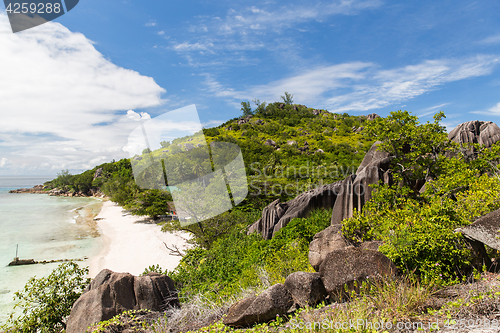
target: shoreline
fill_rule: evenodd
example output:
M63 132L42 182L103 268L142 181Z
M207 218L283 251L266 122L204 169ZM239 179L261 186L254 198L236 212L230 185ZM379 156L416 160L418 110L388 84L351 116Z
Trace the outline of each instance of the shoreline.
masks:
M182 249L186 249L188 235L180 232L172 233L162 232L160 226L144 217L134 216L126 212L117 204L108 200L103 202L101 210L95 218L100 235L101 249L98 254L90 258L89 277L94 278L102 269L109 269L115 272L126 272L137 276L150 266L158 264L163 270L167 269L171 272L180 262L181 257L172 255L165 245L174 245Z

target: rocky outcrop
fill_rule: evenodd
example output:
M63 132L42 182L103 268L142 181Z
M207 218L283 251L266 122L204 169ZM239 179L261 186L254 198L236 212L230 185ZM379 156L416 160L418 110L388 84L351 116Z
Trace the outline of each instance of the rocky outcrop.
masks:
M256 232L260 233L264 239L271 239L273 235L274 228L281 218L285 213L288 208L288 203L281 203L279 199L277 199L267 206L263 210L261 219L260 219L250 226L248 233L249 234Z
M250 116L243 117L239 119L238 120L237 124L240 125L242 125L248 123L253 117L252 115L248 115Z
M388 153L380 151L377 149L380 142L376 142L366 154L361 164L354 175L349 176L342 182L338 196L332 211L331 225L340 224L342 220L352 217L354 210L360 211L366 202L371 199L372 188L369 186L377 183L381 180L385 183L390 183L391 180L389 168L392 158Z
M461 232L473 252L474 258L472 265L473 266L480 269L485 264L489 269L492 264L491 260L487 253L484 244L496 250L500 250L500 210L496 210L479 218L473 223L465 227L456 229L455 232Z
M293 199L285 203L281 203L279 199L273 202L265 208L262 213L262 217L249 228L248 233L258 232L262 235L264 239L271 239L279 230L287 225L292 219L306 217L313 210L319 208L330 208L334 205L337 195L340 191L340 182L327 185L305 192Z
M294 301L299 307L304 307L308 306L312 307L324 300L327 294L319 273L296 272L289 275L286 279L284 284L289 293L291 294Z
M275 147L276 146L276 142L274 140L270 139L269 139L265 141L264 144L265 145L271 146Z
M103 173L103 168L98 168L95 172L93 177L93 181L101 177Z
M86 193L80 191L74 192L76 191L69 191L57 188L51 189L47 186L37 185L32 188L23 188L9 191L9 193L19 193L42 194L47 194L50 196L55 196L78 197L88 197L92 196L93 197L104 198L105 196L99 189L93 188L89 189Z
M312 267L317 271L319 271L319 267L326 257L327 254L335 250L343 249L349 245L346 239L342 236L341 231L341 225L333 225L318 233L314 236L313 240L309 245L309 261Z
M379 278L385 276L396 274L396 267L389 259L381 253L376 251L351 247L340 250L336 250L329 253L321 264L319 272L327 293L335 300L340 300L345 296L346 290L353 290L358 291L357 289L363 281Z
M497 210L483 216L478 219L473 223L463 228L455 230L461 232L467 237L471 239L476 240L493 248L500 251L500 210Z
M373 114L369 114L367 117L367 120L370 121L377 119L375 118L379 118L381 117L377 114L375 113L371 113Z
M500 141L500 128L494 123L490 121L486 122L476 120L463 123L459 125L449 133L448 138L453 141L460 144L473 143L477 143L483 145L487 147L491 147L495 142Z
M248 297L236 303L229 308L227 315L222 322L226 325L234 327L246 327L258 323L266 322L276 318L277 315L282 315L286 314L293 304L293 299L291 295L283 284L276 284L266 290L257 296Z
M87 327L101 321L110 319L116 315L128 310L134 310L145 309L155 311L161 311L171 307L179 307L179 302L173 281L167 276L154 273L139 277L134 276L128 273L116 273L106 269L99 273L76 302L74 303L69 319L68 317L66 333L81 333L86 331Z
M390 183L391 179L389 172L389 167L391 158L388 153L382 152L377 150L379 142L376 142L368 152L357 170L356 174L349 176L344 180L308 191L285 203L281 203L279 199L271 203L263 210L261 219L257 220L249 229L247 233L258 232L262 235L264 239L271 239L279 230L287 225L294 218L298 218L307 217L312 210L319 208L333 208L331 223L333 225L339 225L343 219L352 217L354 209L360 210L367 201L371 199L371 194L372 190L369 185L377 183L380 179L386 183ZM304 145L308 146L307 141Z

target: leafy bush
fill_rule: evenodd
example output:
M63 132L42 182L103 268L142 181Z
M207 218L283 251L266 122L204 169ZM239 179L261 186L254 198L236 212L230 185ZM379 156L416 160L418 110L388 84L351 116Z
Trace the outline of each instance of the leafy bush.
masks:
M394 157L391 162L391 168L394 185L375 185L372 199L363 208L363 213L356 212L353 217L343 224L343 234L352 241L357 242L374 239L385 241L380 250L396 263L399 268L408 272L415 272L425 281L435 281L440 284L451 284L457 282L472 272L472 254L462 235L454 232L456 228L467 225L479 217L500 207L500 182L498 178L487 176L497 171L500 148L497 144L490 149L476 145L460 147L447 139L445 129L439 123L444 116L442 112L435 115L433 123L419 124L418 118L405 111L392 112L388 118L378 118L366 125L365 133L383 141L378 149L388 152ZM474 159L470 158L470 151L474 152ZM425 181L425 189L420 187Z
M246 236L246 228L242 225L233 229L231 233L218 238L209 249L196 248L189 250L171 276L181 291L181 296L189 298L200 293L213 300L223 301L225 296L238 293L247 288L257 287L266 287L273 283L282 282L287 275L295 271L313 271L308 261L308 245L314 235L330 224L331 214L330 210L317 210L312 212L308 218L300 218L290 221L288 225L280 230L272 240L267 241L262 239L261 235L254 233Z
M32 277L25 286L23 291L15 292L15 299L19 300L15 307L22 308L22 315L17 318L12 314L7 324L1 329L6 329L16 332L62 332L66 327L66 319L69 315L73 304L80 296L90 281L86 276L88 272L88 268L80 268L76 262L69 262L59 265L47 278L40 278Z

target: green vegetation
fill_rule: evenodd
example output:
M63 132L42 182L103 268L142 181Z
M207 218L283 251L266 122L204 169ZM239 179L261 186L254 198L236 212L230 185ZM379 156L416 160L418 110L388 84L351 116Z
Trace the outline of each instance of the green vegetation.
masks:
M32 277L26 285L23 291L16 292L15 297L18 301L15 307L22 309L22 315L16 318L14 314L12 314L7 324L1 329L9 329L9 332L21 332L25 333L48 332L60 332L66 328L66 319L69 315L73 304L79 297L82 293L86 286L90 283L90 279L85 277L88 272L88 268L80 268L76 262L69 262L59 265L47 278L40 278Z
M278 283L283 283L286 276L295 271L313 271L308 261L308 246L315 234L328 226L330 222L331 214L328 210L316 210L307 218L294 219L284 228L280 230L272 240L266 241L258 234L246 235L246 226L255 220L248 220L246 225L242 223L234 226L231 232L219 237L209 249L198 247L188 250L175 271L169 273L181 291L181 295L186 300L200 293L210 300L223 302L230 295L239 293L246 288L259 288Z
M460 153L459 147L448 141L444 130L438 123L444 114L436 114L434 123L419 124L416 118L405 112L393 112L386 119L378 119L367 126L366 132L385 141L379 148L396 156L392 162L393 184L376 185L372 200L365 205L362 212L356 212L353 218L343 223L343 234L355 243L371 240L381 240L385 243L379 250L386 255L403 271L414 272L426 282L432 282L443 285L453 284L468 278L475 264L477 269L481 269L482 263L474 263L470 247L461 234L453 230L469 224L479 217L500 207L500 183L499 178L488 176L495 173L500 155L500 144L488 149L477 146L469 148L476 151L475 160L470 160ZM421 179L427 179L425 187L422 191L419 184Z
M247 235L248 227L259 218L262 209L276 198L286 201L310 188L340 180L353 173L374 141L382 141L378 148L391 154L390 183L373 185L372 199L350 219L343 223L343 234L354 244L372 240L384 241L379 250L389 257L404 274L403 279L380 281L371 285L363 285L361 294L351 296L350 302L316 313L311 309L301 310L286 320L299 322L318 318L339 321L357 320L386 321L407 320L430 314L427 303L435 289L463 281L484 268L475 260L470 246L456 229L469 224L479 217L500 207L500 180L497 167L500 157L500 144L487 148L476 145L461 147L449 141L444 127L440 125L444 113L435 114L434 121L421 124L416 117L405 111L392 112L388 117L368 121L363 117L335 114L294 104L292 95L286 92L282 101L269 104L255 100L256 109L252 110L249 102L241 102L244 118L233 119L215 128L206 129L190 136L160 143L163 148L152 151L147 150L132 160L140 166L147 164L147 158L163 158L165 167L173 171L179 179L196 179L212 166L210 160L198 164L196 158L203 159L203 146L187 150L180 147L189 143L195 147L203 141L203 133L207 142L227 142L240 146L246 166L246 174L250 185L248 197L234 209L205 221L184 226L177 221L162 222L163 231L181 230L191 233L194 247L186 251L178 267L172 272L165 272L157 265L144 270L166 273L176 282L182 301L187 303L202 298L211 304L221 305L248 290L261 290L276 283L281 283L293 271L312 271L308 258L308 246L314 235L330 224L332 210L315 210L308 217L293 220L267 242L258 234ZM157 182L147 169L133 179L131 162L125 159L117 162L107 163L75 176L63 171L49 186L84 192L99 190L135 214L156 217L165 213L172 198L168 191L141 189L135 181ZM287 326L282 317L273 323L256 326L253 330L264 332L278 328L288 332L301 331ZM200 331L231 330L218 322ZM100 177L93 179L98 168L102 172ZM496 251L489 250L490 256L497 256Z
M227 142L236 144L241 148L246 167L250 194L237 208L242 211L260 210L277 198L286 201L311 188L343 179L354 171L371 145L373 140L355 131L367 123L365 116L351 116L347 114L332 114L324 110L316 110L300 105L293 104L293 96L287 92L282 98L285 103L278 102L267 104L257 101L257 109L252 111L249 102L242 102L242 112L252 116L251 120L238 124L240 118L233 119L217 127L202 130L207 142ZM134 180L130 159L124 159L116 162L106 163L78 175L71 175L65 170L56 179L45 184L52 188L57 188L70 192L87 194L101 191L114 201L137 215L146 215L155 218L167 211L167 202L172 201L171 194L167 191L141 189ZM160 143L163 148L153 151L145 149L135 162L139 165L147 161L146 155L156 158L163 157L166 169L174 171L177 178L187 180L197 178L212 167L208 161L198 164L204 157L205 148L195 148L188 152L178 147L188 143L195 146L204 142L200 132L190 136ZM146 183L151 177L153 183L160 181L146 173L138 175L137 181ZM102 175L94 180L95 171L102 169ZM274 140L276 147L264 144L268 140Z

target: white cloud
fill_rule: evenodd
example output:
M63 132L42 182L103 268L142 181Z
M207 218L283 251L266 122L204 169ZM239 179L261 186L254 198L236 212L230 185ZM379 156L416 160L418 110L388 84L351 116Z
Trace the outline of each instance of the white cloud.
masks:
M173 46L173 49L177 51L200 51L207 50L212 47L214 47L212 43L203 44L201 43L197 43L191 44L187 42L177 44Z
M500 115L500 103L498 103L498 104L488 110L491 113L498 115Z
M435 114L437 110L442 110L442 108L451 104L452 103L443 103L441 104L425 108L418 111L415 113L418 113L418 117L420 118L428 116L432 114Z
M500 42L500 34L496 34L498 35L493 35L486 38L478 42L481 44L499 44Z
M148 27L153 27L157 25L157 22L155 20L151 20L149 21L144 25Z
M230 10L225 20L221 22L218 31L223 34L246 34L250 30L274 31L278 32L282 30L308 21L321 20L333 15L351 15L355 14L361 10L372 9L380 6L383 2L375 0L362 1L352 0L348 1L343 0L328 2L316 1L312 3L300 3L298 6L293 3L288 3L285 7L265 9L254 6L245 9L241 11Z
M284 30L298 26L303 27L304 22L323 20L335 15L353 15L360 11L379 7L383 3L378 0L338 0L334 1L312 1L308 3L300 2L290 2L283 6L277 6L271 2L265 2L262 9L255 6L243 8L239 10L229 9L225 18L215 17L201 17L198 24L187 29L194 34L189 41L173 42L172 47L176 52L183 53L204 50L241 51L262 49L267 46L262 40L262 35L277 34L281 37Z
M206 75L205 83L209 90L217 96L232 99L249 99L258 98L262 101L277 101L285 91L294 94L294 100L298 102L325 108L335 112L366 111L381 108L396 103L402 102L436 89L449 82L490 74L499 61L498 57L481 55L476 57L464 59L452 59L428 60L416 65L409 65L404 67L392 69L381 69L376 64L360 62L346 63L308 70L302 73L265 84L238 91L230 88L226 88L210 75Z
M134 71L118 67L105 58L94 48L93 43L80 33L73 33L59 23L50 22L32 30L15 34L0 34L0 106L0 115L2 124L0 131L0 156L7 158L14 164L20 165L24 163L31 167L42 164L75 166L82 165L82 161L90 161L99 153L105 152L110 160L119 152L128 133L136 124L126 117L118 114L123 110L147 108L163 104L161 96L165 91L152 78L141 75ZM9 25L7 16L0 12L0 31L9 30ZM71 151L66 148L71 148L77 151Z
M132 110L128 110L126 116L129 119L135 121L146 120L150 120L151 118L149 114L145 112L138 113Z
M500 116L500 103L497 103L496 105L492 107L487 110L479 111L473 111L470 113L477 114L487 115L494 116Z

